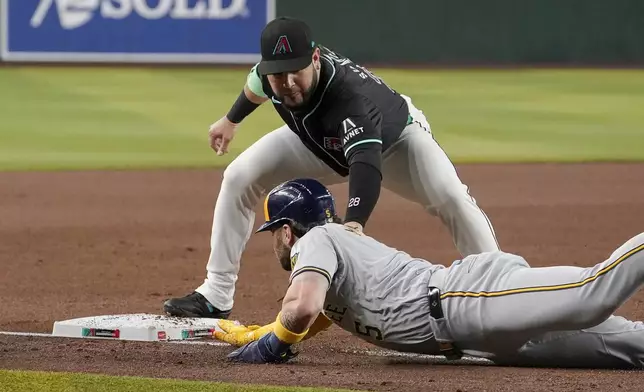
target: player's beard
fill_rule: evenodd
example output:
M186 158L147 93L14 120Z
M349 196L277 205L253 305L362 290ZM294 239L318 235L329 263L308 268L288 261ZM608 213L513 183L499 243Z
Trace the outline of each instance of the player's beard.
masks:
M278 239L276 246L274 250L277 257L283 269L287 271L292 271L290 257L291 247L286 244L280 239Z
M282 105L289 109L289 110L296 111L306 106L310 101L311 97L314 93L316 89L319 80L317 72L313 72L312 82L309 88L305 91L301 92L302 97L302 101L297 104L291 104L287 103L284 97L280 97L281 102L282 100Z

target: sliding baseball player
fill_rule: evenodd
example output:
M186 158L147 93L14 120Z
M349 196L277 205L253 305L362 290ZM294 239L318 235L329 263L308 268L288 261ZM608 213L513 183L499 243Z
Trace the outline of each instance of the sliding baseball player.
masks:
M224 332L216 332L216 338L240 347L228 356L233 360L254 363L282 362L293 358L292 346L335 324L370 343L385 348L409 353L442 354L449 358L460 358L463 354L486 358L500 364L514 365L593 367L644 367L644 324L611 314L644 284L644 233L635 236L622 245L605 260L589 268L569 266L533 268L520 256L499 251L474 254L454 262L451 266L435 265L388 246L358 231L338 223L333 199L328 189L314 179L299 179L283 183L268 193L265 203L268 218L258 231L270 231L274 239L274 251L284 269L291 271L290 282L281 309L274 322L265 326L248 328L226 320L219 322Z

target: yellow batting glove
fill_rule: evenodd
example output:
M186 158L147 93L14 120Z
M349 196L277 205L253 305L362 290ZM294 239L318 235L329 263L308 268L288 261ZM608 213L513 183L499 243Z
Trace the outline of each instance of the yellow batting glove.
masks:
M253 341L259 340L263 336L273 331L274 327L274 323L263 326L255 325L247 326L239 325L232 321L223 319L218 321L219 326L223 332L217 331L214 332L214 337L219 340L230 344L239 347L243 346Z

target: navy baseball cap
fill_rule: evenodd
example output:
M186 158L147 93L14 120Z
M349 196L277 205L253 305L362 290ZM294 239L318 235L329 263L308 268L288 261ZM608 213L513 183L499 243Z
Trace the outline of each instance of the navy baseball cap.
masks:
M307 178L303 178L284 182L271 190L264 201L264 213L265 223L256 231L257 233L270 230L286 223L295 223L307 231L314 227L333 222L336 215L334 199L329 190L317 180Z
M310 65L312 61L312 55L315 48L315 43L312 39L311 30L305 22L294 18L286 17L278 17L267 24L261 34L261 60L257 68L260 75L273 74L287 72L296 72Z

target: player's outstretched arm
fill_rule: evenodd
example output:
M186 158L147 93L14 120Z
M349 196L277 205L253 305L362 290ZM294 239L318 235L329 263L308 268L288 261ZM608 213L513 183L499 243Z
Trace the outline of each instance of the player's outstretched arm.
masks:
M228 145L232 140L236 130L240 123L258 107L268 99L262 90L261 81L256 71L256 67L253 67L247 78L246 82L238 97L226 115L210 126L209 131L210 146L220 156L228 152Z
M291 346L303 340L309 333L312 326L322 311L326 292L329 286L329 278L324 274L311 270L306 270L294 277L284 298L282 308L275 321L271 326L272 331L265 334L260 338L247 344L230 354L228 358L233 360L250 363L269 363L284 362L295 356L291 350Z

